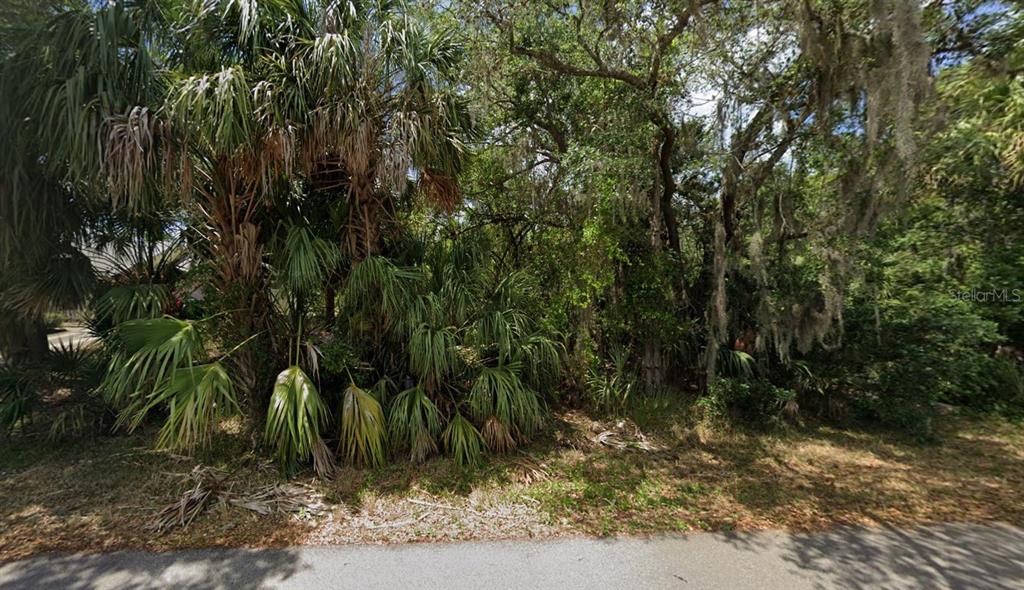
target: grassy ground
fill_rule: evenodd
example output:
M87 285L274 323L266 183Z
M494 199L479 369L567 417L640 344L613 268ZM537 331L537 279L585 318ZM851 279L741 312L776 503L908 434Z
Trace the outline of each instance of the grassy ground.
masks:
M271 465L244 450L249 446L242 438L223 436L215 449L193 458L150 451L151 435L95 439L66 445L19 438L0 443L0 560L41 552L125 548L162 549L224 545L238 546L511 538L583 534L639 534L668 531L721 530L764 528L815 529L840 524L874 525L945 521L1001 520L1024 526L1024 426L995 418L947 417L938 424L939 444L922 444L885 431L812 426L765 434L698 425L683 409L637 413L641 428L631 419L598 421L578 412L556 415L547 437L520 454L495 459L476 469L462 470L443 458L416 467L402 461L378 470L343 469L332 482L316 481L310 473L300 478L311 507L263 515L229 502L212 502L190 526L158 534L146 528L156 513L193 485L187 476L197 463L218 467L227 473L223 487L239 494L273 485L280 480Z

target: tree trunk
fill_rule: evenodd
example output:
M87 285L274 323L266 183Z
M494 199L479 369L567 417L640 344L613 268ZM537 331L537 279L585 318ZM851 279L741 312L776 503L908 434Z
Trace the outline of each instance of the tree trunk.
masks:
M333 327L336 317L336 290L332 284L328 283L325 287L324 291L325 295L325 317L328 328Z
M660 208L668 245L671 250L678 252L680 248L680 242L677 222L672 204L676 189L675 179L671 165L671 160L675 147L675 130L669 122L661 128L661 142L658 154L658 170L661 180L661 187Z
M264 416L276 365L280 361L273 336L269 277L263 263L265 254L259 212L262 203L255 183L239 176L228 159L223 159L217 167L218 181L213 190L206 193L210 224L214 229L211 257L216 269L214 282L221 304L229 311L218 325L217 331L230 347L245 342L244 346L233 352L227 361L232 365L234 378L240 392L240 401L252 432L256 432Z
M671 168L671 154L674 147L675 135L674 130L665 117L656 116L653 121L660 127L654 142L652 180L650 199L651 212L649 220L650 227L652 254L657 257L664 251L665 245L662 235L664 226L669 247L674 250L678 250L679 246L678 232L672 207L672 200L675 190L675 184ZM665 357L662 343L656 337L648 336L644 344L641 363L643 370L646 390L653 392L664 388L666 381L666 372Z
M12 322L14 329L13 338L10 339L10 347L6 352L11 362L16 364L40 362L44 359L48 351L48 343L46 325L42 317L36 318L25 318Z
M644 374L645 389L649 392L657 392L663 388L666 382L666 369L663 351L661 343L655 340L648 340L644 346L642 362Z

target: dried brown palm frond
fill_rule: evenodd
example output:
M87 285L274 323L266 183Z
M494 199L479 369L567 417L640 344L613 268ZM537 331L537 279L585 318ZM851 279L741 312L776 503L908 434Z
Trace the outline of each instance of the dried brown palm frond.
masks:
M225 485L228 476L222 471L211 467L197 466L186 477L194 484L182 494L179 499L159 511L146 528L151 531L158 533L164 533L174 528L180 527L184 528L189 526L208 506L210 502L216 499L217 492Z
M157 161L157 138L161 127L157 119L147 107L135 106L126 113L109 117L105 120L103 173L107 180L111 199L115 206L125 205L133 208L139 204L139 198L144 192L144 186L147 177L153 174Z
M314 516L322 514L326 508L321 494L308 485L293 483L274 483L258 487L249 491L238 491L238 482L229 474L216 468L198 465L184 477L191 486L174 502L160 510L146 527L150 531L162 534L176 528L186 528L214 503L226 504L249 510L261 515L276 513L303 513Z
M516 471L515 474L517 480L521 483L526 485L549 480L551 475L547 465L530 457L526 456L513 461L512 465Z
M320 155L309 162L307 172L313 189L319 191L331 191L347 189L350 183L350 173L345 166L343 157L335 152L331 152Z
M661 451L662 447L649 441L636 424L628 420L619 420L613 428L604 430L592 437L591 441L600 445L619 450Z
M516 442L509 428L496 417L492 416L485 421L481 430L481 434L488 448L492 451L499 454L503 454L517 447Z
M781 412L787 419L796 420L799 418L800 408L796 399L790 399L783 402L781 406Z
M278 176L290 177L293 173L296 157L297 129L291 125L270 128L264 137L262 148L257 152L260 163L260 176L266 184Z
M315 516L325 512L325 505L320 495L309 486L302 484L288 483L266 485L247 494L237 494L233 493L225 494L222 499L231 505L243 508L265 516L274 513L292 513L303 512Z
M337 474L338 470L333 454L322 439L318 439L313 445L312 452L314 471L323 479L329 481L333 479Z
M428 170L424 170L420 175L419 182L419 190L430 202L444 212L451 213L457 207L461 200L461 194L457 182L450 176Z

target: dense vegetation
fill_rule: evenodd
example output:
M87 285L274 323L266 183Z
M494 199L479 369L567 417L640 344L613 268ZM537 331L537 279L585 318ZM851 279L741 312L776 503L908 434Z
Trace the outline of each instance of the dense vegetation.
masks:
M43 422L57 438L159 425L158 446L188 451L204 446L232 419L288 473L307 463L326 475L339 462L376 466L396 457L417 461L444 452L463 465L519 447L539 431L552 405L580 405L611 414L650 394L695 398L707 417L767 426L808 419L873 419L926 436L937 402L1010 413L1024 408L1024 242L1024 15L1016 1L813 0L605 2L422 2L295 0L128 0L112 2L10 0L0 10L0 356L0 427L16 436ZM57 312L79 314L96 341L49 349L46 321Z

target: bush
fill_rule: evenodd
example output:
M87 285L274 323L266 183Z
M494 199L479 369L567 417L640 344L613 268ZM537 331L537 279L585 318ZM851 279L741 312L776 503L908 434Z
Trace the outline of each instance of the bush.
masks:
M996 362L988 352L999 337L995 323L980 317L967 302L957 300L945 293L929 293L922 289L911 289L877 303L877 317L875 306L861 303L852 307L848 315L845 347L838 351L818 356L813 363L815 370L827 375L836 392L846 397L861 413L896 427L926 436L931 434L931 419L936 401L983 409L991 406Z
M790 389L779 387L766 380L757 380L747 381L730 378L719 378L709 386L707 394L696 402L704 413L705 417L713 420L731 418L752 424L761 423L774 423L786 417L793 417L797 414L796 392Z

